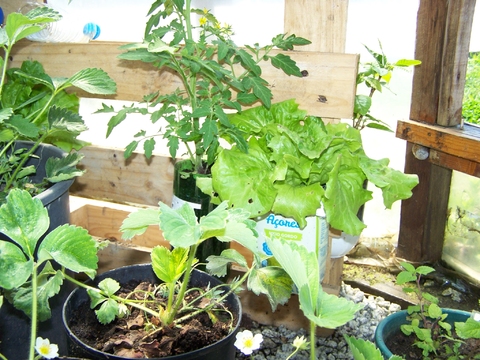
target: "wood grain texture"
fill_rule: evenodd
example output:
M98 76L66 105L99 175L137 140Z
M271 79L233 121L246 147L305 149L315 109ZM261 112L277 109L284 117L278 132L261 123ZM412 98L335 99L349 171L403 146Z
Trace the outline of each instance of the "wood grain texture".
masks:
M151 64L147 64L137 61L127 61L118 59L120 43L102 42L93 42L86 44L63 44L37 43L26 40L19 43L17 48L13 50L11 66L19 67L24 60L38 60L43 64L46 72L52 76L59 76L68 77L77 71L90 67L102 68L117 82L117 94L107 98L126 100L141 101L143 96L157 91L167 93L182 87L182 83L177 76L166 70L160 72ZM274 97L274 102L295 98L303 109L307 110L312 115L329 118L336 117L351 118L353 111L354 99L356 86L355 81L358 63L358 55L352 54L339 54L301 51L289 51L288 53L297 63L300 69L305 72L306 76L300 78L286 75L266 62L260 63L264 78L268 81ZM79 91L78 96L93 97Z
M459 125L462 121L462 107L466 73L470 44L471 33L476 0L457 0L448 2L448 12L445 35L445 45L441 67L442 73L439 101L438 114L436 123L443 126L454 126Z
M285 32L288 34L294 34L308 39L313 43L302 48L302 50L341 53L345 52L346 29L348 9L348 0L285 0Z
M464 129L436 126L409 120L403 120L397 122L396 136L407 141L427 147L448 154L474 162L480 163L480 128L470 125L465 125Z

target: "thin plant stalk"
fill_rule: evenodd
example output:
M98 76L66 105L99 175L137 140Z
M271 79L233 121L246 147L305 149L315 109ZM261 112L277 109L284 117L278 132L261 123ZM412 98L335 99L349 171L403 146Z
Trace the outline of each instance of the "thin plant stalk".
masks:
M310 359L312 360L316 360L315 352L316 336L315 337L316 329L316 324L312 321L310 321Z

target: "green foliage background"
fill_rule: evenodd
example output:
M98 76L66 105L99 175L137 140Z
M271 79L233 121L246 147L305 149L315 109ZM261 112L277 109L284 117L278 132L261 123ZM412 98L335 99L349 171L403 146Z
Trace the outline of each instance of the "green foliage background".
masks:
M473 53L470 53L467 70L462 115L466 122L476 124L480 124L480 52Z

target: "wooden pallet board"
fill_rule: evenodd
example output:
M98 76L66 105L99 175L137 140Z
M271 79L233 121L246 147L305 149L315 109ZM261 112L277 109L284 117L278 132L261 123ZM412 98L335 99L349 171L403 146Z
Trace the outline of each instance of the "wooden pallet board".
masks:
M117 82L117 95L108 98L126 100L141 101L143 96L158 91L162 93L169 93L182 86L180 79L168 71L159 72L153 65L130 61L120 60L116 57L123 51L118 49L121 43L109 42L93 42L86 44L65 44L37 43L26 40L20 42L12 53L11 67L19 67L24 60L36 60L42 63L46 72L52 76L69 77L79 70L90 67L102 68ZM358 62L358 54L329 53L300 51L289 51L288 55L294 59L301 70L306 74L303 78L288 76L267 62L260 63L264 78L269 82L274 98L274 102L295 98L300 105L312 115L328 118L351 118L353 110L356 87L356 78ZM93 97L79 91L80 96Z

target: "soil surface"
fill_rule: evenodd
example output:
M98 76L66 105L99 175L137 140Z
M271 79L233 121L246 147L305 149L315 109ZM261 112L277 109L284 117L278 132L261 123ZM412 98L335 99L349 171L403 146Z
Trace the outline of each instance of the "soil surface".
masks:
M422 356L422 350L414 345L415 337L413 336L407 336L400 332L388 340L386 344L389 349L393 354L402 355L407 360L421 360L426 358ZM480 352L480 339L469 339L464 341L459 349L459 354L463 356L464 359L474 359ZM439 352L435 358L439 360L444 359L449 359L451 355ZM451 341L447 343L453 346L453 342ZM405 349L410 349L406 353Z
M114 321L106 326L99 323L93 310L89 309L91 303L87 302L78 307L70 323L71 330L80 339L94 349L119 356L134 358L154 358L170 356L192 351L202 348L222 339L230 333L232 321L228 311L215 312L218 321L213 324L208 314L203 313L194 317L180 326L161 326L158 319L152 316L145 317L143 312L133 308L128 316ZM152 285L145 283L129 285L121 290L121 296L126 297L132 289L139 290L152 289ZM158 308L158 304L166 302L164 298L157 296L158 303L148 305L154 308ZM190 301L198 297L198 292L191 292L187 301ZM197 302L197 307L206 305Z

